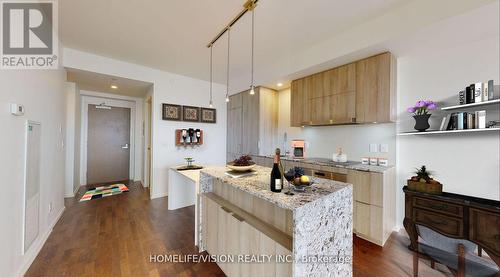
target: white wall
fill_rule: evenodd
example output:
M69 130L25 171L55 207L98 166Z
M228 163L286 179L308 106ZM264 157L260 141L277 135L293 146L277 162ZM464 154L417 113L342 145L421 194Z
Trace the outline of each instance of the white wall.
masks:
M78 186L79 183L75 182L75 161L74 157L75 149L75 114L76 116L75 107L76 99L78 96L77 88L75 83L66 82L66 90L65 94L66 98L66 119L65 123L66 127L65 146L66 150L65 159L65 197L73 197L75 190Z
M498 131L490 134L485 133L479 134L402 137L398 137L398 219L402 222L404 206L404 197L400 188L405 184L405 180L411 175L414 168L425 164L434 174L437 180L443 183L443 190L450 192L492 199L500 200L500 181L499 177L500 159L500 140ZM399 130L407 131L412 129L414 122L410 115L406 113L405 109L419 99L430 99L438 101L447 100L451 97L455 98L458 91L471 83L493 79L497 85L499 81L499 40L498 32L496 37L482 40L476 40L435 48L430 51L420 50L399 58L398 62ZM436 115L432 117L431 128L438 129L442 117Z
M64 48L64 66L72 68L154 83L153 100L153 183L151 194L153 198L166 195L168 186L168 167L184 163L184 157L193 157L197 163L208 165L221 165L225 163L226 141L226 118L225 87L214 83L214 104L217 111L217 124L211 124L165 121L161 120L161 103L169 103L196 106L208 106L209 96L209 83L207 82L154 69L147 67L120 61L71 49ZM179 148L174 145L175 129L188 127L204 129L205 145L194 148Z
M0 70L0 126L1 130L0 141L1 150L0 161L0 178L2 182L2 192L0 198L0 220L2 224L0 231L0 276L21 276L35 257L59 217L64 209L64 188L65 156L63 146L65 133L64 129L65 121L65 72L61 70ZM40 203L40 215L39 236L26 254L22 256L23 200L26 121L31 120L41 122L41 136ZM8 103L19 103L25 106L26 112L24 116L15 117L10 114ZM49 214L49 202L54 206Z
M278 140L283 146L284 132L287 132L288 141L286 150L290 150L290 141L294 139L304 139L310 144L306 151L306 156L311 157L332 158L333 153L336 153L338 148L342 147L344 153L347 154L349 160L358 161L363 157L379 157L389 159L389 163L395 165L396 142L395 135L395 123L380 124L345 125L335 126L307 126L302 128L298 127L290 127L290 89L286 89L279 92ZM369 153L369 143L384 144L388 144L389 148L389 153Z

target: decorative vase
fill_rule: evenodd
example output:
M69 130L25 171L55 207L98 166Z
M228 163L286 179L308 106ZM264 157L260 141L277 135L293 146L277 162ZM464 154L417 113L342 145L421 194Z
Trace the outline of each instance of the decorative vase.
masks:
M428 121L431 115L432 114L425 114L423 115L414 115L415 123L414 129L419 130L417 131L422 132L430 128Z

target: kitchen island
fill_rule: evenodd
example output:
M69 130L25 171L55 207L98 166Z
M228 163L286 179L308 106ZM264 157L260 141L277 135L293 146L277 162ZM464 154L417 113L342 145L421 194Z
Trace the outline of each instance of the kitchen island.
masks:
M304 192L296 192L291 196L284 194L285 189L280 193L273 193L269 189L270 168L257 166L255 175L239 178L232 178L226 175L226 167L214 167L203 169L200 175L199 190L200 194L198 240L200 251L206 251L213 256L223 271L230 276L352 276L352 185L341 182L316 178L311 179L315 183Z

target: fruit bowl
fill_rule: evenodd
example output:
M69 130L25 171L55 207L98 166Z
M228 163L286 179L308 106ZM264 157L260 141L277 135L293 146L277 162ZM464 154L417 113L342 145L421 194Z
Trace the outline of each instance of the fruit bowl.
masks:
M249 171L253 169L256 165L254 162L249 162L249 165L241 166L234 165L234 162L231 162L226 165L226 166L230 169L234 171L241 172Z

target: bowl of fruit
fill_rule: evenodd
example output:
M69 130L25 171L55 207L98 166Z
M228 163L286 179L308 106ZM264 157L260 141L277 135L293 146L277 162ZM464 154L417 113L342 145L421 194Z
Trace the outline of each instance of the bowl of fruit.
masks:
M229 169L234 171L243 172L252 170L255 166L255 162L253 162L251 157L247 155L244 155L233 161L228 163L227 166Z
M310 176L305 175L304 169L299 167L294 167L289 170L289 171L285 173L285 177L290 183L294 185L294 189L297 191L304 191L306 187L307 187L313 184L312 183L309 177Z

